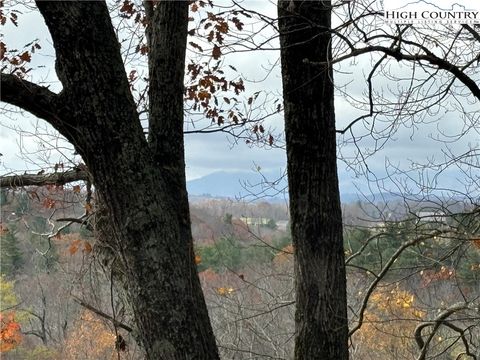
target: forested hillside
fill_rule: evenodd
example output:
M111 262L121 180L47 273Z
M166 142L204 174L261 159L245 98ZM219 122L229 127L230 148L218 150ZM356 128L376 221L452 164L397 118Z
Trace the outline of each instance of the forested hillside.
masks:
M112 301L110 279L102 273L99 252L92 230L85 224L73 223L53 234L51 224L60 221L69 222L84 211L77 201L85 189L75 186L71 188L56 187L2 192L2 268L1 289L3 330L2 345L4 359L104 359L117 356L119 349L121 358L138 359L143 358L130 334L130 316L114 291ZM464 297L480 292L480 239L475 240L460 253L460 244L451 232L459 222L453 215L441 222L445 232L434 239L416 242L406 252L395 254L405 244L438 229L439 221L433 217L409 216L407 211L398 204L397 213L386 221L377 217L373 209L381 207L382 203L359 202L344 206L345 222L345 253L348 265L349 303L353 308L360 306L377 274L381 274L387 262L390 270L379 279L376 287L369 295L369 304L364 313L364 325L355 335L355 358L362 359L374 355L375 359L409 357L415 354L417 343L413 335L418 323L429 316L437 316L446 303L458 303ZM197 269L206 298L215 332L226 358L233 357L248 344L249 352L243 358L251 358L251 353L288 358L293 348L293 249L289 231L276 225L288 220L287 206L269 202L245 203L227 199L197 199L190 206ZM447 353L455 356L461 347L456 345L454 332L444 329L432 340L451 344ZM461 220L468 232L478 225L478 220L465 218ZM116 329L111 326L113 313L119 325ZM267 340L261 332L270 334Z

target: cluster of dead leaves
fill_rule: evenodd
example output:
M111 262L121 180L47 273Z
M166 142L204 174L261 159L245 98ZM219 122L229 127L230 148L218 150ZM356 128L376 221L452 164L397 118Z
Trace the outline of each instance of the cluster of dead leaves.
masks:
M93 248L89 241L78 239L77 239L71 243L69 247L69 251L70 255L74 255L76 253L81 249L84 253L88 254L92 252Z
M5 235L9 232L9 228L5 225L2 223L0 223L0 235Z
M9 49L9 46L4 41L0 41L0 58L2 63L2 67L1 69L2 73L7 73L14 74L20 77L24 77L33 69L25 65L31 62L33 53L41 47L38 40L35 40L23 46L23 50L13 49ZM18 11L14 9L6 9L4 1L0 1L0 25L5 26L9 22L18 27Z
M444 266L442 266L439 271L431 270L424 270L419 273L422 277L422 286L425 287L436 281L448 280L454 278L456 274L455 269Z

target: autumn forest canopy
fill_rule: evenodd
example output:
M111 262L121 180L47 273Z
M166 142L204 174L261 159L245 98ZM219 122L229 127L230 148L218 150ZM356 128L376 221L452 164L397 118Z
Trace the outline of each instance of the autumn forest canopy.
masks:
M330 0L261 2L216 0L174 1L158 0L58 1L0 1L1 112L0 117L0 357L7 359L336 359L452 359L480 359L480 131L480 29L471 16L465 23L431 22L397 23L385 20L383 2ZM248 169L252 175L238 180Z

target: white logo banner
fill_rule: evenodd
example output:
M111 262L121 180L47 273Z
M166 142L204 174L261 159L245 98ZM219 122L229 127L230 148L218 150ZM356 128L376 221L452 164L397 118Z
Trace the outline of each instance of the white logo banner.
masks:
M384 0L384 18L386 22L401 24L426 23L465 24L480 24L480 1L478 0Z

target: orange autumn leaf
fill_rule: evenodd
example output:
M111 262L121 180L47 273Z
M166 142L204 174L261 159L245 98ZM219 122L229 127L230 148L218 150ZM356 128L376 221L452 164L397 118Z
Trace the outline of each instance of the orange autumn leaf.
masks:
M74 187L73 185L73 192L78 194L79 192L80 194L80 187L79 185L75 185Z
M87 214L90 214L92 210L92 205L90 203L86 203L85 206L85 210Z
M480 238L476 238L472 239L472 240L474 244L477 248L480 248Z
M72 242L69 248L69 251L70 255L73 255L78 251L81 240L77 239Z
M196 265L200 264L202 261L201 256L197 255L195 255L194 261Z
M43 207L49 209L53 209L55 206L56 201L50 198L45 198L43 201Z
M4 235L9 232L9 231L8 227L3 225L3 224L0 223L0 235Z
M84 244L84 252L88 254L92 252L92 245L87 241L85 241Z
M22 339L22 335L20 330L20 324L15 321L15 317L14 313L9 313L7 314L0 314L0 353L9 351L14 349L21 343Z

